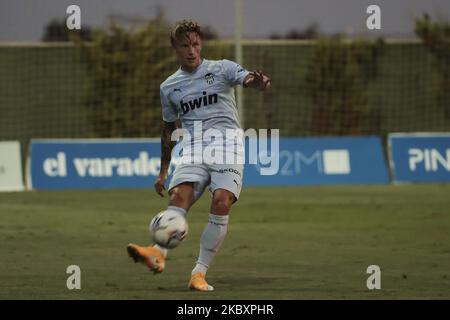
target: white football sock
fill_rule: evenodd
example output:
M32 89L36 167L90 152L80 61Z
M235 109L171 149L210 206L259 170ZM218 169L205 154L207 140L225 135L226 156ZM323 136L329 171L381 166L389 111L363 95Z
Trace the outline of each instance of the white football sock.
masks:
M169 205L166 211L173 211L183 215L185 218L187 214L186 210L180 207ZM152 247L154 247L161 251L164 257L166 257L169 250L156 244Z
M210 214L208 223L205 228L201 236L199 257L196 265L190 274L194 274L200 272L206 274L207 271L215 255L219 249L226 235L229 218L229 215L218 215Z
M187 213L187 211L183 208L171 205L169 205L166 211L175 211L181 214L185 217L186 217Z

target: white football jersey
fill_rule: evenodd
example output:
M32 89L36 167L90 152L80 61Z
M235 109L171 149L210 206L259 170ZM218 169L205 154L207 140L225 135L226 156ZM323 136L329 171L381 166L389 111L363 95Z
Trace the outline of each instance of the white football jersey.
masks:
M234 87L239 84L242 85L244 79L249 72L238 64L229 60L209 60L203 59L202 63L196 70L191 73L184 71L180 68L163 82L160 87L163 120L167 122L173 122L180 119L183 128L188 130L193 137L191 144L196 144L196 140L202 139L198 135L194 137L194 120L198 130L199 119L201 122L201 129L203 133L209 129L219 130L225 137L226 129L238 129L240 126L236 105ZM203 140L203 146L208 145Z

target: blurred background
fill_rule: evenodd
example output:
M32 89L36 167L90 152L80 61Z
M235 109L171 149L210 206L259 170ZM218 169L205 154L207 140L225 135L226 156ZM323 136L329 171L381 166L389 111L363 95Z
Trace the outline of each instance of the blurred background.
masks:
M450 5L449 1L376 1L381 9L381 30L369 30L366 25L368 1L353 0L331 1L290 0L270 1L242 0L241 4L242 26L242 63L247 69L261 68L272 77L272 90L266 95L246 90L242 98L244 128L279 128L282 136L361 135L377 135L383 137L390 132L431 131L448 131L450 127L450 29L448 20ZM69 30L66 25L68 1L46 0L37 1L19 0L0 2L0 140L19 139L25 149L30 138L155 137L159 136L160 111L159 84L178 68L168 42L168 31L172 23L183 18L197 19L204 27L206 42L203 55L210 59L235 59L235 1L163 1L151 0L117 1L77 1L81 11L81 30Z
M249 69L263 69L272 79L271 90L263 94L254 90L237 91L240 111L244 128L280 128L279 172L272 176L262 176L257 165L246 167L241 197L233 209L229 235L208 277L218 290L207 297L217 299L374 299L448 299L450 283L450 133L450 0L228 0L127 0L1 0L0 5L0 191L38 190L30 192L0 192L0 299L205 299L204 295L195 296L185 288L198 248L198 241L210 209L210 197L203 196L189 213L189 240L172 254L165 276L149 277L147 269L133 266L124 250L128 242L148 243L148 221L166 207L168 197L160 198L152 189L159 170L161 112L159 86L178 66L169 43L169 28L177 19L195 19L202 25L206 39L202 55L208 59L232 59ZM66 267L75 264L83 268L83 290L67 290ZM367 266L379 265L383 273L382 290L369 289ZM67 8L75 3L81 10L81 30L67 29ZM381 8L381 29L369 30L367 26L369 4ZM151 139L87 140L83 138L159 138ZM412 135L389 135L400 132Z

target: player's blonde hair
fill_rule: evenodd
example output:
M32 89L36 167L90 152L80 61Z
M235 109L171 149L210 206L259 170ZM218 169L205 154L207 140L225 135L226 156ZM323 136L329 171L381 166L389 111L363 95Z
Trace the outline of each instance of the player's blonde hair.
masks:
M170 37L171 45L174 46L175 41L179 38L185 36L189 33L192 32L197 33L200 37L201 38L202 37L202 33L200 25L195 21L191 20L182 20L175 23L170 33Z

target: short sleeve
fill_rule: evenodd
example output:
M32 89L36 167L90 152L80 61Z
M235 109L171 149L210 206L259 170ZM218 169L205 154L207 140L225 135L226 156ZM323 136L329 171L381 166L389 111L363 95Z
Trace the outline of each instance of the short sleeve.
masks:
M225 76L231 85L234 86L238 84L242 85L244 78L250 73L247 70L238 64L232 61L224 59L222 64L224 70Z
M161 88L160 91L160 98L162 109L162 116L164 121L167 122L173 122L177 120L178 118L178 113L175 107L170 101L164 93L164 92Z

